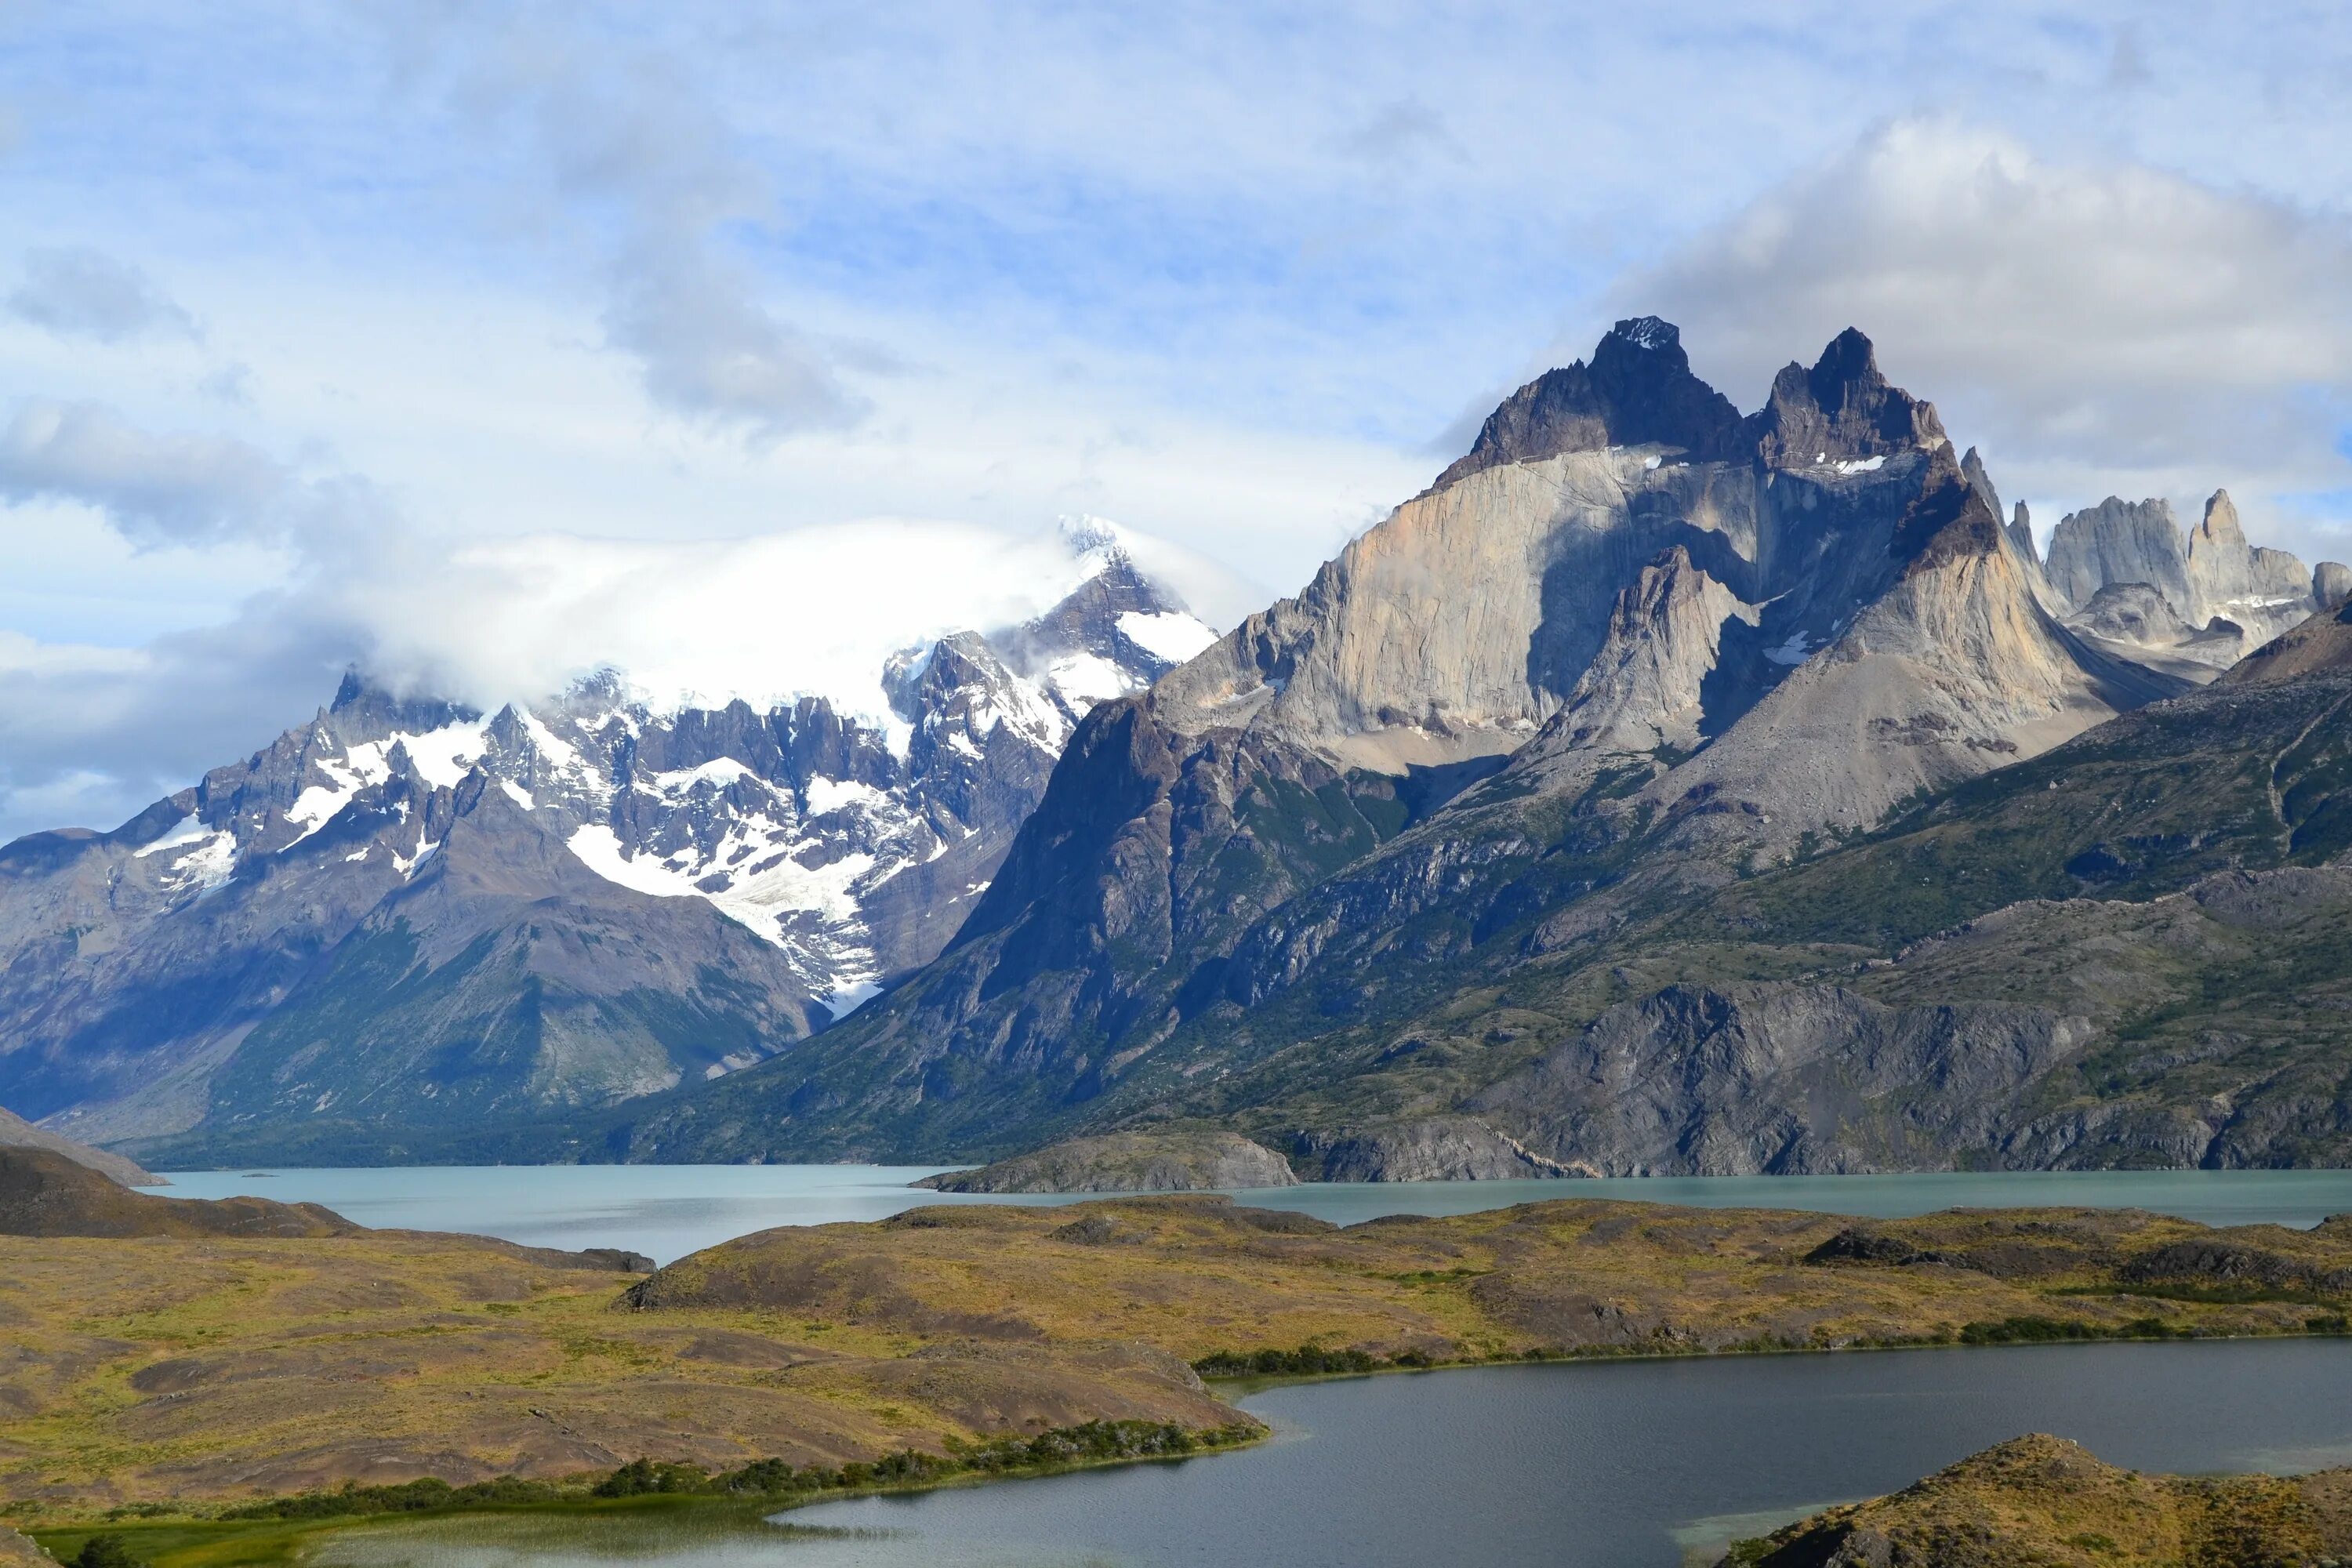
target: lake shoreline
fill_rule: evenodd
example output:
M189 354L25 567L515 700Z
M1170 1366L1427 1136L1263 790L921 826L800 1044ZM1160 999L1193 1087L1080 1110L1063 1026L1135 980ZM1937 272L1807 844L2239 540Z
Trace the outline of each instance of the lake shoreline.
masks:
M1236 1409L1237 1421L1256 1427L1250 1435L1234 1435L1187 1452L1077 1459L996 1470L961 1470L924 1479L745 1496L678 1491L615 1498L595 1496L592 1489L603 1477L593 1473L575 1479L578 1493L547 1500L407 1510L306 1519L229 1519L217 1514L146 1514L136 1518L68 1520L32 1526L23 1532L61 1563L68 1563L90 1537L110 1534L122 1536L133 1556L155 1568L205 1568L214 1563L271 1564L299 1561L304 1547L327 1536L449 1521L640 1519L653 1514L772 1522L807 1507L873 1498L904 1497L1114 1469L1178 1464L1254 1449L1274 1439L1275 1432ZM261 1556L239 1549L257 1545L269 1549Z
M639 1518L652 1513L775 1521L804 1509L877 1498L911 1497L1093 1472L1164 1466L1261 1449L1279 1433L1241 1408L1241 1401L1269 1392L1404 1375L1525 1368L1747 1361L1765 1358L1835 1357L1880 1352L2169 1344L2210 1346L2352 1337L2343 1331L2152 1336L2116 1335L2044 1341L1922 1341L1904 1342L1726 1347L1713 1350L1591 1347L1578 1353L1465 1358L1328 1372L1271 1374L1203 1374L1202 1382L1238 1418L1229 1434L1189 1452L1087 1458L997 1469L963 1469L903 1481L821 1487L751 1497L680 1491L599 1498L591 1489L603 1477L592 1474L572 1479L579 1493L543 1501L408 1510L321 1518L233 1520L199 1512L47 1521L25 1532L64 1563L93 1534L120 1534L152 1568L205 1568L214 1563L271 1564L298 1561L305 1546L329 1535L453 1520ZM255 1499L236 1505L245 1508L287 1500ZM264 1556L238 1549L268 1546ZM1257 1428L1244 1436L1242 1423Z

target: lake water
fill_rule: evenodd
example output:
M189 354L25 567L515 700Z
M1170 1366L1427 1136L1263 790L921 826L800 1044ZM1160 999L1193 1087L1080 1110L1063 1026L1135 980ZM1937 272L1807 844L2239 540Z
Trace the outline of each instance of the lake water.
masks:
M219 1197L239 1193L322 1204L365 1226L477 1232L539 1247L628 1247L663 1263L733 1237L772 1226L879 1219L917 1205L972 1202L1055 1204L1079 1200L1059 1196L966 1197L911 1188L908 1184L942 1168L847 1165L561 1165L548 1166L386 1168L171 1173L167 1196ZM1236 1201L1307 1213L1347 1225L1390 1214L1457 1214L1560 1198L1622 1198L1706 1206L1771 1206L1894 1218L1948 1207L2061 1205L2147 1208L2221 1226L2265 1221L2306 1227L2335 1213L2352 1212L2352 1171L2147 1172L2144 1173L1957 1173L1801 1177L1618 1178L1567 1181L1322 1184L1237 1192Z
M814 1506L771 1523L482 1520L398 1526L331 1538L309 1562L358 1568L520 1568L520 1564L634 1563L667 1568L1169 1568L1276 1563L1294 1568L1402 1568L1440 1563L1659 1568L1711 1561L1724 1543L1830 1503L1891 1490L1993 1442L2035 1429L2072 1436L2111 1462L2152 1471L2296 1470L2352 1462L2352 1341L2308 1340L2179 1344L2072 1345L1488 1368L1328 1382L1262 1390L1241 1402L1280 1433L1265 1447L1188 1461Z

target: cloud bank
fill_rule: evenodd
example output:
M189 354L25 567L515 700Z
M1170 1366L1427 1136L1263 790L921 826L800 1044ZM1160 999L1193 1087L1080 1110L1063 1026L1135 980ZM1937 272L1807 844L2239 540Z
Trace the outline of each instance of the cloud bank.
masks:
M2200 496L2219 485L2269 499L2271 533L2293 528L2292 498L2347 482L2340 441L2352 394L2352 233L2342 218L2128 163L2044 160L2009 136L1946 120L1900 120L1871 132L1845 153L1776 188L1611 291L1621 310L1653 310L1678 321L1698 368L1751 407L1779 365L1853 324L1872 335L1890 376L1937 402L1958 441L1981 445L2007 491L2087 506L2106 494ZM2332 544L2316 536L2291 541L2308 550Z

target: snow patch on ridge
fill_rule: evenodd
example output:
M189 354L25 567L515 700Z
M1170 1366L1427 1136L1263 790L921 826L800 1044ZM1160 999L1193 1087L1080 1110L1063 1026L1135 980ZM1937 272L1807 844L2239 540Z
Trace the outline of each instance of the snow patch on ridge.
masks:
M1214 643L1220 634L1195 616L1183 611L1166 611L1151 614L1131 611L1118 615L1116 625L1122 635L1154 656L1171 664L1183 664Z

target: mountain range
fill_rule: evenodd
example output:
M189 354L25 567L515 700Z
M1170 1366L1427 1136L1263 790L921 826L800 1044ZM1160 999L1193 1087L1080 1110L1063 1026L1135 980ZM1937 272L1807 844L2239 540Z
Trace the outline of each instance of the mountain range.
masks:
M830 1025L939 952L992 875L1075 724L1094 702L1143 687L1214 635L1137 567L1114 531L1088 521L1065 530L1076 587L1043 616L986 636L970 629L908 648L874 674L887 711L858 715L816 696L760 712L746 703L651 709L608 670L549 700L488 712L380 689L353 674L313 720L108 832L37 833L0 848L0 1099L75 1138L171 1149L232 1144L288 1158L402 1159L412 1142L520 1118L571 1113L743 1068Z
M1087 1138L1129 1159L1240 1134L1308 1179L2334 1163L2352 1157L2352 926L2350 572L2250 545L2225 492L2184 532L2165 503L2108 500L2063 519L2042 555L2031 521L1849 330L1745 415L1696 375L1671 324L1641 317L1503 401L1464 457L1286 598L1214 639L1108 542L1078 594L1029 626L938 641L886 673L896 724L865 729L824 705L650 714L614 679L486 717L350 683L314 723L109 835L39 835L0 850L0 1102L143 1159L973 1160Z

